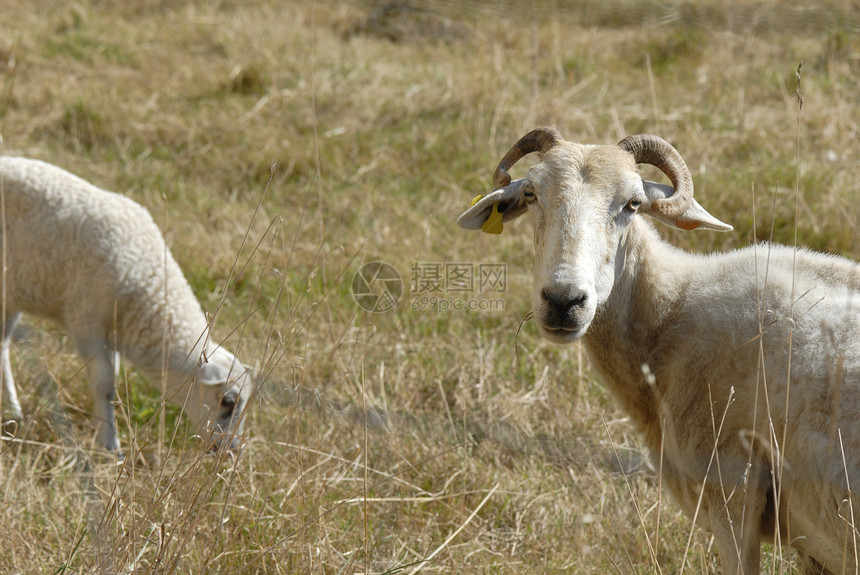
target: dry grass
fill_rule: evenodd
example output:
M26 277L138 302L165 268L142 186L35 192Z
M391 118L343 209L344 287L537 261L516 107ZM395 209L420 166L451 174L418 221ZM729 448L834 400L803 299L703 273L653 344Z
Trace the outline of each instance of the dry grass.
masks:
M63 3L6 0L0 25L0 125L5 153L45 158L150 207L206 310L217 313L216 330L261 370L261 400L249 417L247 446L239 457L208 457L184 434L178 413L168 409L167 422L179 428L173 441L157 443L158 396L130 366L121 385L122 434L128 456L122 465L92 447L86 386L63 335L33 320L13 353L27 419L0 447L0 572L317 573L396 572L679 572L716 572L719 567L708 536L698 531L685 558L689 521L659 492L657 474L645 464L636 435L575 347L549 346L526 321L532 252L529 225L513 224L499 237L461 233L453 220L487 184L497 159L519 135L536 125L556 125L569 139L609 143L633 132L655 132L675 143L693 169L698 196L713 214L736 225L731 235L662 233L678 246L700 251L733 248L770 235L820 249L856 256L860 137L857 94L860 62L857 13L847 4L672 3L446 2L421 3L110 0ZM357 310L349 289L359 264L377 258L396 266L408 282L414 264L425 262L505 262L508 283L502 312L414 311L410 291L395 311L374 315ZM794 73L802 60L805 106L798 116ZM793 192L798 166L801 214L795 219ZM776 572L791 571L784 559L770 559Z

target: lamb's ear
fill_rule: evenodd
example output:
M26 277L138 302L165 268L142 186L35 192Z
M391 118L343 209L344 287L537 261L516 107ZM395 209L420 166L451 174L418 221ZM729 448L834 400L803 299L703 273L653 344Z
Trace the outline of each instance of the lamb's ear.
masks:
M718 231L731 231L734 227L717 219L706 211L694 198L691 204L684 214L674 218L650 211L645 207L639 211L665 224L675 228L687 231L698 229ZM643 180L643 187L646 195L650 201L659 198L669 197L675 191L671 186Z
M222 385L227 382L229 374L229 368L210 362L206 363L203 363L199 368L196 375L196 380L204 385Z
M478 196L473 202L472 207L462 214L457 221L460 226L467 229L480 229L489 233L502 233L502 222L506 222L518 217L528 211L528 201L525 195L527 193L534 194L531 184L524 178L512 182L503 188L494 191L485 197Z

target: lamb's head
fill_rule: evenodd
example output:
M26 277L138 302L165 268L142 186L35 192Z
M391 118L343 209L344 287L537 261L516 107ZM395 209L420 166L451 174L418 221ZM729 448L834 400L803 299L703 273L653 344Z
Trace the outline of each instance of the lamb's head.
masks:
M194 377L196 385L187 402L185 410L192 422L202 435L211 436L213 446L235 449L239 446L244 423L245 411L254 387L250 371L231 353L218 346L204 355Z
M494 192L480 199L457 220L464 228L485 230L497 220L494 232L501 231L501 222L513 219L528 211L533 214L535 245L533 309L541 333L550 340L562 343L573 342L585 334L599 306L607 300L624 267L627 245L627 232L637 214L646 214L671 226L686 230L697 229L728 230L732 229L706 212L693 198L692 177L682 157L667 141L655 136L631 136L614 146L583 145L565 141L555 129L543 128L532 131L519 140L502 159L493 176ZM524 178L512 181L508 171L519 159L532 152L540 153L540 161L530 169ZM639 163L653 164L668 176L673 186L644 181L636 169Z

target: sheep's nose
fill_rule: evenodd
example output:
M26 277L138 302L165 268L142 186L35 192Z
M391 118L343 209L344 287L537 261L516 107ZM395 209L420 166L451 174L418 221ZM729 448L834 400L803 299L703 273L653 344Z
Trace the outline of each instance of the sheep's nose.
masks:
M571 309L584 307L587 297L584 292L576 291L572 292L567 290L551 290L544 287L540 293L541 298L556 315L561 316L566 315Z

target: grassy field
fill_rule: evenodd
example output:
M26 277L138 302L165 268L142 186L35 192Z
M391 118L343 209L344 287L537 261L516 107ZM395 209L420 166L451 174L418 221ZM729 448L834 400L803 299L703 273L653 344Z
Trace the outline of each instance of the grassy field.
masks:
M848 2L618 2L539 0L528 2L418 2L83 0L76 2L4 0L0 16L0 152L46 159L149 207L220 337L259 373L260 394L248 418L246 446L240 455L210 456L185 433L183 420L130 365L123 366L119 411L124 463L94 447L86 382L65 334L30 317L12 353L26 420L6 427L0 450L0 568L2 573L595 573L713 573L720 567L709 536L692 526L664 494L632 427L593 373L580 347L548 345L528 320L532 254L530 224L516 222L500 236L464 232L454 222L476 194L488 192L494 165L516 139L534 126L555 125L570 140L608 144L640 131L659 134L677 146L693 171L699 201L735 232L686 234L660 229L678 247L707 253L772 238L858 258L860 163L860 15ZM404 289L397 307L384 313L366 313L352 298L353 276L364 263L383 260L400 273ZM484 270L503 270L505 283L458 292L454 272L478 278ZM777 548L765 559L772 572L791 573L791 555ZM452 284L429 293L435 273ZM459 302L492 309L453 309Z

